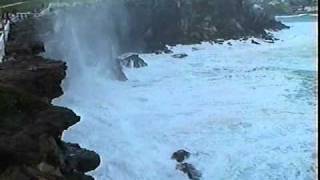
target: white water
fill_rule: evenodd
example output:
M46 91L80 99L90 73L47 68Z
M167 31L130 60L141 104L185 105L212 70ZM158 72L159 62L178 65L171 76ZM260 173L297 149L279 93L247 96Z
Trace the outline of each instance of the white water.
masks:
M97 170L91 173L97 180L186 180L188 177L175 169L175 162L170 159L171 154L178 149L185 149L193 153L189 161L202 172L204 180L232 180L297 179L310 180L314 178L313 163L315 156L315 137L316 133L315 106L316 102L313 92L316 67L316 24L311 22L290 23L292 28L275 34L281 39L274 44L263 43L257 46L248 42L233 41L233 46L207 44L188 46L178 46L173 48L175 53L188 53L188 57L184 59L174 59L167 55L146 54L142 56L150 66L140 69L125 69L128 82L119 82L107 79L95 72L95 68L91 67L81 74L81 80L69 83L64 95L55 104L66 106L74 110L82 119L80 123L72 127L64 136L65 140L78 143L99 153L102 159L102 164ZM192 47L198 47L199 51L192 51Z

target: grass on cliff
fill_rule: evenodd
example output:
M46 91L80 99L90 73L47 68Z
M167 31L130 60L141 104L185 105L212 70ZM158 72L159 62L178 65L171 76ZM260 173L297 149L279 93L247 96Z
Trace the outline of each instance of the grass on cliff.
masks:
M4 12L10 12L14 11L19 12L25 12L32 11L36 9L42 9L48 7L49 4L52 3L66 3L81 2L85 3L89 2L93 2L97 0L0 0L0 14Z

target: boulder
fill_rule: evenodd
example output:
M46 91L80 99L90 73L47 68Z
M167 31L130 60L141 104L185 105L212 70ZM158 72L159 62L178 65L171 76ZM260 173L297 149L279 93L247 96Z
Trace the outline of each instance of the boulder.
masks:
M174 152L171 157L171 159L175 159L176 161L180 163L189 158L190 157L190 153L188 151L184 150L179 150L175 152Z
M64 155L64 157L67 167L71 168L83 173L86 172L96 169L99 165L100 163L100 158L98 154L92 151L86 150L87 149L82 149L79 145L75 144L67 143L63 143Z
M120 62L122 66L130 68L140 68L144 67L148 65L142 58L140 58L138 54L128 53L126 54L124 54L118 57L118 59Z
M253 44L260 45L260 43L254 40L251 40L252 45Z
M195 168L192 164L186 163L179 163L181 164L177 164L176 169L179 170L188 175L188 178L191 180L200 180L202 176L201 172Z

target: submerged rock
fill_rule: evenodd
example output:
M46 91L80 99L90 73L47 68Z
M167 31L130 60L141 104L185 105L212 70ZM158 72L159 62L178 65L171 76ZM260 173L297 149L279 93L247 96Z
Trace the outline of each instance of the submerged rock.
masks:
M120 60L121 65L122 65L129 68L139 68L144 67L148 65L142 58L140 58L138 54L126 53L128 54L124 54L118 57L119 62Z
M177 58L181 59L187 57L188 55L184 53L180 53L182 54L176 54L172 55L173 58Z

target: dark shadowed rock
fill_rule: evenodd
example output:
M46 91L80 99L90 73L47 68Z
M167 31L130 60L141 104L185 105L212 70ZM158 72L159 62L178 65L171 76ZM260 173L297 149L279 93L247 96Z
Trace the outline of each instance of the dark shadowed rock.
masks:
M171 159L175 159L176 161L180 163L189 158L190 157L190 153L187 151L183 150L179 150L175 152L174 152L171 157Z
M66 179L69 180L94 180L94 178L90 176L81 174L82 173L74 172L70 172L72 173L67 173L65 176Z
M92 151L86 150L87 149L82 149L79 145L75 144L68 143L64 143L63 145L65 161L68 167L69 167L78 171L79 172L87 172L95 169L99 166L100 162L100 158L98 154Z
M182 164L177 164L176 169L181 171L186 174L187 174L190 180L200 180L202 176L201 172L195 168L192 164L186 163L180 163Z
M252 45L253 44L260 45L260 43L254 40L251 40Z
M19 42L15 41L16 42L8 42L6 45L6 55L9 56L13 56L29 54L36 55L45 51L44 46L44 44L40 41L23 42Z
M42 58L43 57L26 55L18 57L18 60L14 61L9 61L0 64L0 83L4 83L9 86L19 89L42 98L46 98L49 100L58 97L63 94L62 89L60 86L61 81L65 78L66 73L65 72L66 68L67 68L65 63L61 61L55 61Z
M100 161L99 156L94 152L83 149L76 145L64 145L61 139L63 132L71 126L80 121L80 117L75 114L72 110L62 107L55 106L51 104L51 100L63 94L60 84L66 75L66 66L65 62L52 60L37 56L37 54L44 51L43 44L32 37L34 30L34 24L23 23L12 26L12 32L9 39L7 50L6 62L0 64L0 173L0 179L7 180L63 180L67 179L84 180L92 180L93 178L84 174L86 172L94 169L99 165Z
M171 56L174 58L176 58L181 59L187 57L188 55L184 53L180 53L182 54L175 54Z
M163 52L166 54L172 54L173 52L173 51L169 49L165 49Z

